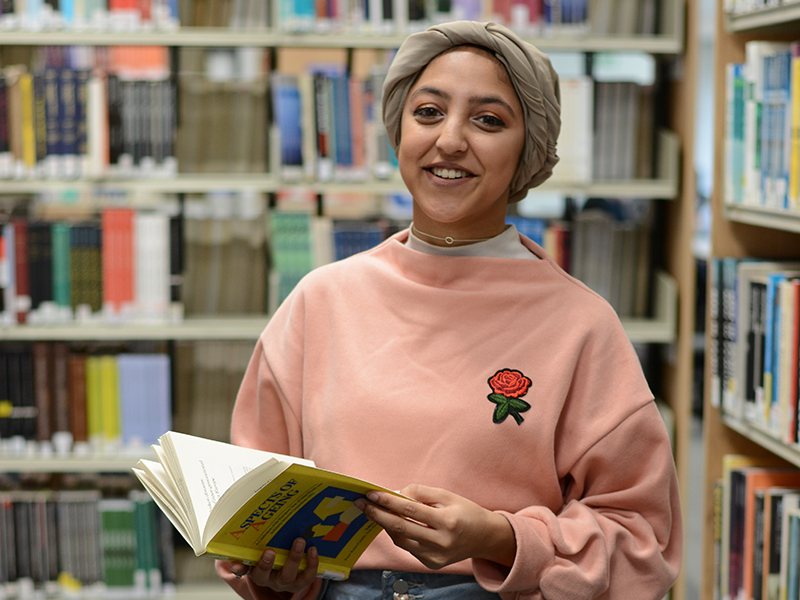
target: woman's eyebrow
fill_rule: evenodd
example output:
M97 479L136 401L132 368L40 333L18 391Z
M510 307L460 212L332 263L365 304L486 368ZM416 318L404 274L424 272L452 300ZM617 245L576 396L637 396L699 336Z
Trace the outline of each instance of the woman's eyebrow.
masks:
M515 112L509 103L497 96L476 96L469 99L470 105L477 106L489 104L497 104L503 107L510 112L512 116L516 116ZM450 94L438 88L430 86L423 86L414 91L409 98L413 98L418 95L427 93L441 98L448 101L453 97Z

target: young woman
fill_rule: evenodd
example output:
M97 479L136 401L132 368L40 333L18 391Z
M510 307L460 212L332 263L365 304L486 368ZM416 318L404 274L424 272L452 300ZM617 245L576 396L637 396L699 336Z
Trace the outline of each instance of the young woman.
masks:
M390 67L384 87L384 120L398 157L401 174L414 199L413 225L369 252L312 271L282 305L261 335L237 399L232 422L233 443L311 458L321 467L353 475L399 491L414 501L375 492L358 507L385 529L360 559L349 580L334 583L316 579L317 553L298 539L284 568L272 570L274 555L267 550L256 568L219 561L218 572L244 599L496 598L661 600L677 576L681 554L681 524L678 490L669 440L635 354L613 310L600 297L562 271L540 247L505 224L506 207L549 176L557 160L555 145L560 125L558 80L547 57L500 25L456 21L408 37ZM309 567L298 569L305 552Z

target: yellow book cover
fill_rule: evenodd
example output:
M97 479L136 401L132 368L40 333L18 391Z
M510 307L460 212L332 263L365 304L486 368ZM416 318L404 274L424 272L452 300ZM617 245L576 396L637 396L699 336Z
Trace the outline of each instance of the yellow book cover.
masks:
M20 86L22 115L22 143L23 161L26 167L32 169L36 164L36 146L35 123L35 109L33 75L29 73L23 73L20 77Z
M308 547L313 545L319 551L320 563L317 576L338 580L347 578L355 562L382 529L355 507L354 502L371 490L390 491L375 484L315 467L311 461L237 446L170 431L159 438L159 444L152 446L159 461L140 460L133 472L197 554L255 564L265 549L270 548L276 552L276 568L283 566L294 539L304 538Z
M86 377L87 428L88 440L94 444L102 443L104 436L103 426L100 357L96 356L88 356L85 363Z
M118 375L118 368L116 356L112 355L104 355L99 357L101 394L101 417L103 436L106 443L117 443L121 438L121 416Z
M800 209L800 42L792 44L791 75L791 81L790 85L791 93L791 123L789 131L790 139L789 191L789 208Z

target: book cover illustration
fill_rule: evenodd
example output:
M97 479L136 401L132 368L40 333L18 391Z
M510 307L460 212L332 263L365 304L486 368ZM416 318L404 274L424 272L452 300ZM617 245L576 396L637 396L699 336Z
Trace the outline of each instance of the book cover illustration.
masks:
M326 578L341 579L347 577L355 561L382 529L354 506L354 501L377 487L359 480L301 465L292 465L241 508L214 537L207 546L208 553L223 557L236 557L247 562L257 562L265 548L270 547L276 551L275 567L281 567L285 562L293 541L298 538L306 539L306 548L313 546L317 548L320 558L319 575Z

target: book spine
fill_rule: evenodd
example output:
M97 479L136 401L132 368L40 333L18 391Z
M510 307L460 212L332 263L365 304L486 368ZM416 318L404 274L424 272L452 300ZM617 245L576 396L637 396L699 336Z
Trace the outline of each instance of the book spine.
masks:
M47 342L35 342L32 347L35 404L37 409L36 426L36 440L41 441L50 441L53 433L52 421L53 413L53 384L51 377L54 364L51 345Z
M16 294L14 308L18 324L26 324L28 314L31 308L29 255L28 236L28 224L26 220L21 218L17 218L12 221L14 233L14 266Z
M60 170L61 175L68 178L72 178L78 176L78 138L76 78L76 73L72 68L64 67L59 70L59 107L60 139L62 154L62 162Z
M800 210L800 42L796 42L791 45L791 61L790 65L791 81L790 85L791 89L790 106L791 121L789 131L790 145L788 202L790 210Z
M68 357L68 385L69 411L69 429L75 443L88 442L87 388L86 355L70 353Z
M32 175L36 165L36 139L35 106L33 75L29 73L23 73L20 77L21 111L22 123L21 121L22 133L22 161L27 172Z
M52 242L52 277L53 299L56 304L62 311L71 309L71 274L70 261L71 257L70 244L70 225L65 222L54 222L52 226L51 236Z

